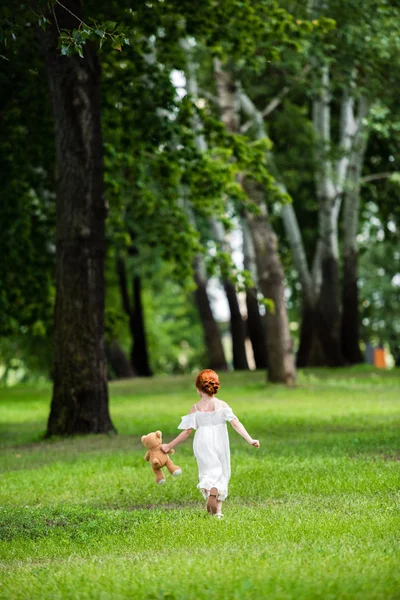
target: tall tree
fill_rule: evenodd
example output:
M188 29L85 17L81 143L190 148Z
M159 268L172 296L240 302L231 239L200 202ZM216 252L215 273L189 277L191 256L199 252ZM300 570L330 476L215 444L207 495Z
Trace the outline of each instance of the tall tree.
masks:
M241 313L234 283L229 278L226 274L222 274L222 282L229 306L230 312L230 327L232 344L233 366L235 370L246 370L249 368L247 359L245 341L246 334L245 325ZM186 54L186 80L187 90L194 102L198 101L198 90L195 66L192 59L191 54L192 49L190 43L184 38L180 43ZM214 216L210 216L208 220L210 230L220 251L231 254L231 250L226 239L224 228L221 222L217 220ZM204 136L201 131L201 126L197 117L193 116L193 128L195 132L195 143L197 148L200 153L205 153L207 150L207 143Z
M293 344L290 334L289 323L284 294L284 275L278 252L277 238L268 219L265 192L260 184L248 178L244 180L244 186L249 198L257 208L257 214L246 211L246 218L252 236L256 257L259 287L265 298L272 301L273 309L268 312L266 320L267 329L268 379L273 382L282 382L290 385L295 383L296 373L293 350ZM235 85L230 74L218 59L214 59L214 70L221 114L221 119L230 133L236 133L239 128L238 102Z
M100 68L95 49L89 42L85 46L82 59L76 55L70 57L62 56L58 48L59 29L73 30L78 19L82 19L82 6L79 0L66 0L64 6L55 6L46 30L39 30L39 37L46 65L55 126L57 169L56 258L56 295L53 374L54 380L52 401L47 431L48 435L82 433L106 433L114 430L109 413L104 344L104 270L106 206L103 191L103 164L100 113Z

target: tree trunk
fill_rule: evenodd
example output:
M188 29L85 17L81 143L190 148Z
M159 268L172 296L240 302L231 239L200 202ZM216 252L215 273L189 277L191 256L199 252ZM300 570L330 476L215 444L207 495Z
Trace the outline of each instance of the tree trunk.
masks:
M106 355L109 365L111 368L112 373L117 379L130 378L134 377L135 373L129 360L127 356L116 339L105 345Z
M152 376L152 372L149 365L146 339L141 297L141 284L139 276L135 275L133 278L133 302L131 302L128 289L125 260L121 257L117 258L117 270L123 308L128 317L132 342L131 357L131 365L136 376Z
M296 378L296 372L293 351L293 345L289 328L289 323L284 295L284 275L278 252L277 238L269 222L263 190L257 183L246 180L244 186L250 200L254 202L259 210L259 214L246 213L246 220L249 226L255 251L258 277L258 285L265 299L273 301L274 311L269 310L266 315L267 333L268 379L272 382L279 382L294 385ZM233 133L237 131L239 123L239 116L236 89L230 75L222 67L221 63L218 59L214 59L214 72L218 94L222 121L228 130Z
M249 369L247 359L245 345L245 328L239 307L234 285L229 280L223 280L222 282L227 297L231 315L230 324L233 354L233 365L235 369L244 370ZM198 98L198 90L195 66L191 58L191 48L190 43L186 40L181 40L181 45L185 52L187 57L186 72L187 90L194 100ZM224 238L224 230L222 224L214 218L209 218L210 227L213 231L216 242L223 249L228 252L230 251ZM192 120L193 128L195 132L195 143L199 152L203 152L207 151L207 143L201 132L201 126L198 118L195 115Z
M207 281L201 263L203 258L199 256L195 258L194 271L194 277L197 288L194 293L195 300L199 313L204 335L204 340L207 352L207 367L216 371L226 371L228 367L226 361L220 333L217 323L213 315L207 291Z
M249 368L247 359L245 343L246 333L245 325L240 310L235 285L230 281L224 278L223 285L227 298L230 310L230 326L232 342L233 360L233 366L235 370L248 370Z
M358 227L358 219L360 204L360 182L364 158L367 145L368 132L364 122L368 112L368 104L365 98L360 97L358 112L354 133L353 147L349 159L347 185L344 197L343 242L343 274L341 346L344 357L351 364L365 362L359 346L360 332L360 322L357 278L358 274L358 245L357 241Z
M266 329L260 314L256 287L246 288L247 325L247 333L251 341L256 369L266 369L268 365L267 356L266 333ZM246 222L243 218L242 222L243 242L243 255L244 269L248 271L252 276L253 282L257 282L257 270L255 254L250 232Z
M134 298L132 321L133 328L132 332L133 336L132 356L132 363L135 367L138 376L149 377L153 375L153 373L150 367L148 357L147 343L145 331L145 326L143 312L141 286L141 279L139 275L134 275L133 280L133 300Z
M228 367L225 356L220 333L217 323L213 315L207 291L207 274L203 254L198 254L195 258L193 264L194 279L196 284L196 289L194 293L194 298L199 314L203 330L204 341L207 353L208 366L206 367L218 371L226 371ZM187 201L183 201L183 207L192 226L197 230L197 225L196 218L190 205Z
M321 290L317 306L317 330L325 356L324 364L328 366L337 367L342 366L345 364L340 345L340 329L341 325L340 302L339 271L339 267L337 258L333 256L324 256L322 260L322 283Z
M307 303L303 303L302 310L300 332L299 348L297 352L296 361L297 367L302 368L309 366L309 360L314 341L316 334L315 328L316 318L315 311L312 306L308 305Z
M55 351L53 368L54 384L47 434L104 433L114 430L109 414L106 363L104 348L104 281L105 227L106 209L103 191L103 164L100 113L100 66L94 49L89 43L84 48L84 58L62 56L57 48L58 34L55 20L52 16L46 30L38 33L45 60L54 115L57 162L56 259ZM76 19L63 8L54 6L60 29L71 29L77 26ZM83 17L79 1L65 0L66 7L79 17Z
M268 379L272 382L294 385L296 378L296 372L293 351L293 344L290 334L289 323L284 295L284 273L279 259L277 238L268 220L263 191L257 183L246 181L244 185L249 197L259 208L259 214L247 213L246 217L252 235L256 256L259 287L264 297L273 302L273 308L268 308L266 317L267 331Z
M268 369L266 335L263 321L259 311L259 307L256 288L247 288L246 293L247 321L247 330L252 346L255 364L257 369Z
M341 337L342 351L347 361L351 364L356 364L365 362L359 346L360 332L360 324L357 277L358 269L358 255L356 251L352 251L345 254L343 258L343 283L342 304L343 308Z
M344 360L341 351L340 336L341 322L340 299L339 264L338 233L337 227L341 198L340 190L335 187L332 162L330 156L331 149L330 118L330 83L328 66L324 66L321 71L321 88L313 103L313 121L316 134L320 158L316 172L316 181L317 197L319 201L319 239L321 251L321 265L322 281L317 304L317 330L326 358L326 365L331 366L343 366ZM344 177L341 169L341 176Z

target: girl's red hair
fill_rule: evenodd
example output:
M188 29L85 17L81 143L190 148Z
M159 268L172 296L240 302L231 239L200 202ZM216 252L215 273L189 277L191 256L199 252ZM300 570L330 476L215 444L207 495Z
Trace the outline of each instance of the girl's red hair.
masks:
M199 372L196 378L195 384L198 389L208 395L211 396L217 393L219 389L220 385L218 374L214 371L210 369L206 369Z

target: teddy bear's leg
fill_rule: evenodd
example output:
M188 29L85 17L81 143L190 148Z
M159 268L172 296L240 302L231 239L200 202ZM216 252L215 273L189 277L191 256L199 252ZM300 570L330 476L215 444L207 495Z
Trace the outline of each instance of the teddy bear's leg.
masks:
M181 475L182 471L180 467L174 464L172 460L168 457L167 460L165 467L166 466L168 470L171 475L177 476Z
M155 473L156 478L156 482L159 486L160 485L165 483L165 478L164 474L162 470L153 466L152 468L154 473Z

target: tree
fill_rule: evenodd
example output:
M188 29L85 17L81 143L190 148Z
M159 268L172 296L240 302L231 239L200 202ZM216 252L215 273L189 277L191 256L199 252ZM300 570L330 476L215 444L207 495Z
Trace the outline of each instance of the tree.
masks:
M244 188L249 198L256 208L258 212L245 211L247 222L251 233L255 251L259 287L265 299L271 301L272 307L267 314L266 322L267 330L268 371L269 381L294 384L296 377L293 350L293 344L291 339L284 295L284 275L277 249L277 238L268 220L264 191L261 185L247 177L244 182ZM227 70L223 68L219 60L214 59L214 70L222 120L229 132L234 133L239 130L239 120L236 108L235 86L230 75Z
M69 57L63 56L58 49L59 29L73 30L77 19L82 19L82 7L79 1L66 0L65 7L55 6L51 23L38 33L45 61L55 124L57 168L56 271L56 294L53 373L54 385L47 434L106 433L114 430L109 414L104 345L104 269L106 209L103 186L103 164L100 113L100 68L95 49L89 42L85 46L82 58L76 55Z

